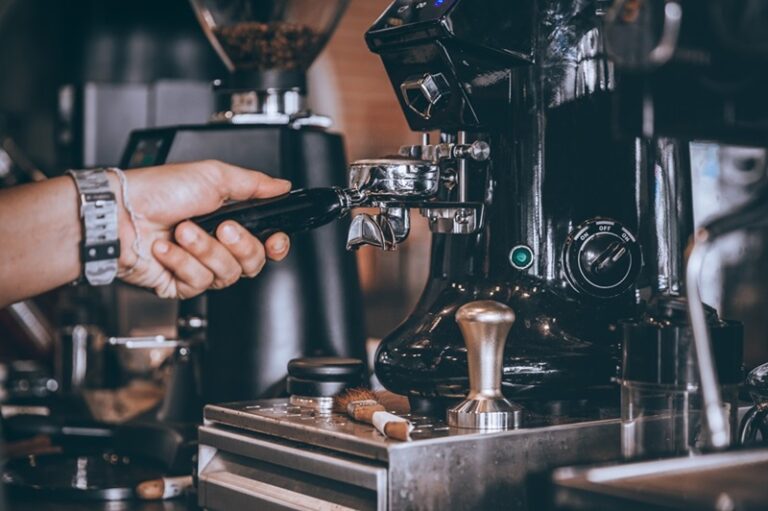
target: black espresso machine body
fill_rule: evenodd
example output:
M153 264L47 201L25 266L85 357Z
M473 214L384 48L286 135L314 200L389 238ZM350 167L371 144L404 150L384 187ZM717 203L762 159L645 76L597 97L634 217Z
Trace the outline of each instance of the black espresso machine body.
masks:
M460 306L475 300L495 300L508 304L518 315L505 347L503 390L511 399L580 399L612 394L620 348L619 320L636 315L640 288L649 288L655 275L644 262L643 237L655 235L645 216L650 204L648 171L656 159L653 145L631 137L618 137L612 129L613 67L605 54L602 29L603 1L434 0L429 2L397 0L366 34L369 47L381 57L411 128L416 131L441 131L443 142L459 139L487 141L491 149L489 162L472 162L456 172L458 184L444 191L443 201L484 203L483 227L475 234L434 234L429 282L415 311L397 330L383 340L376 359L376 376L392 391L414 397L459 398L468 392L466 349L453 315ZM427 152L424 147L409 150Z
M281 394L286 365L293 358L310 355L364 357L364 316L354 255L344 250L346 227L343 220L313 231L292 236L292 248L285 260L279 263L268 263L257 279L245 279L228 289L208 292L206 297L207 337L202 363L202 387L205 402L236 401ZM265 124L227 124L223 123L137 131L132 134L122 164L126 168L210 159L216 159L290 180L294 187L321 187L344 184L346 163L342 137L319 127Z

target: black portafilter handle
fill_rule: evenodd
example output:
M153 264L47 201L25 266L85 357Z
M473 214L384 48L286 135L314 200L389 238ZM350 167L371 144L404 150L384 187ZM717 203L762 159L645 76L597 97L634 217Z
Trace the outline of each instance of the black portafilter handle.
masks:
M292 234L309 230L325 225L343 216L350 208L349 201L344 191L338 188L314 188L310 189L298 189L274 198L252 200L235 203L225 206L211 214L194 218L196 223L210 234L214 235L219 225L225 221L232 220L239 223L250 232L263 241L276 232Z

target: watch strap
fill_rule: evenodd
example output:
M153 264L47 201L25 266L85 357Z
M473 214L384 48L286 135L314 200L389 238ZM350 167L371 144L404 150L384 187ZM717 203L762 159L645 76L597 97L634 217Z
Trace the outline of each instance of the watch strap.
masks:
M80 215L83 226L83 238L81 246L81 258L83 265L83 276L90 285L99 286L111 284L118 274L118 259L120 255L120 244L118 234L118 204L109 183L105 169L68 170L68 174L74 179L80 198Z

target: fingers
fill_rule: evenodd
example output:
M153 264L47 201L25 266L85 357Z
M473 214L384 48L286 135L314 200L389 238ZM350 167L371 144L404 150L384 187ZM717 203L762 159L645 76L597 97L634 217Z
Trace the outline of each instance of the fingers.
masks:
M212 287L218 289L230 286L238 280L241 276L254 277L262 271L266 261L265 249L261 242L240 225L232 221L228 221L221 224L216 230L216 239L209 236L198 226L191 222L184 222L177 227L176 236L179 244L204 265L213 272L215 278ZM270 257L276 260L282 259L287 252L289 243L286 235L275 235L270 247Z
M158 290L158 294L162 296L187 298L198 295L210 287L214 280L214 274L185 250L169 241L159 240L153 244L152 253L159 262L175 276L175 291L167 289Z
M226 248L237 261L240 267L242 275L249 277L254 277L260 273L266 263L265 250L261 242L240 225L232 221L228 221L221 224L217 229L216 233L217 237Z
M280 233L271 236L264 245L240 225L232 221L221 223L216 232L216 239L210 236L193 222L183 222L174 230L177 244L159 239L153 246L153 255L175 278L176 294L185 298L197 295L208 289L222 289L236 283L242 276L255 277L263 270L267 257L276 261L282 260L289 251L290 241L287 235Z
M175 231L175 236L178 244L215 275L211 287L215 289L222 289L235 283L243 273L241 266L233 254L221 243L209 235L194 223L187 221L178 225Z
M257 198L268 198L284 194L290 191L291 187L290 181L274 178L260 172L245 169L217 161L212 163L220 170L222 191L228 199L240 201Z
M271 236L265 243L267 256L274 261L280 261L284 259L288 253L290 248L290 239L285 233L278 233Z

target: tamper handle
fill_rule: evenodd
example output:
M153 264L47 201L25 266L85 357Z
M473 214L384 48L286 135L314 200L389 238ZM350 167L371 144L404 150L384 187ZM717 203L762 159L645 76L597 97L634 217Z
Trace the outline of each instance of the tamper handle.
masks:
M211 214L192 219L210 234L214 234L219 225L226 220L234 220L260 239L264 240L276 232L291 234L317 228L343 216L348 210L342 191L336 188L296 189L287 194L274 198L245 201L231 204L223 207Z
M502 397L501 388L501 381L504 346L510 330L515 320L515 315L512 309L505 305L494 301L476 301L463 306L456 312L456 319L466 343L470 385L469 398L480 397L497 398Z
M466 344L469 374L470 392L464 401L448 410L447 417L449 426L479 430L502 430L519 427L522 414L522 407L505 399L501 391L501 381L504 347L511 328L515 320L515 315L512 309L501 303L487 300L468 303L459 308L455 315Z

